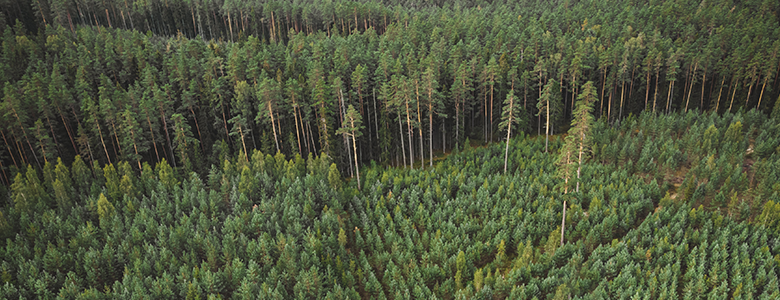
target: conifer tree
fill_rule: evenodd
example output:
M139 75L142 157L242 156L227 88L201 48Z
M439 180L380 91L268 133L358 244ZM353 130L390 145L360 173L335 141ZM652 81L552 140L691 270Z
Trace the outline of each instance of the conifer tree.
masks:
M523 121L519 116L521 109L517 102L514 94L514 90L510 90L507 97L504 101L504 106L502 114L502 121L499 125L499 129L506 129L507 133L506 142L505 152L504 169L505 174L507 170L509 144L511 136L512 130L512 124L518 125L519 129L523 127L520 125Z
M578 100L576 108L573 114L572 124L568 134L575 139L577 155L577 176L576 191L579 192L581 169L584 162L589 157L590 135L590 131L593 125L593 117L591 113L593 109L593 105L597 100L595 88L592 81L588 81L582 88L582 93L577 98Z
M174 137L174 145L180 160L185 168L185 170L191 171L193 166L191 156L192 151L196 151L199 141L192 136L191 128L186 119L183 115L178 113L171 116L171 120L173 121Z
M144 153L148 150L148 146L143 137L142 127L139 124L135 113L128 105L120 114L120 126L122 133L122 143L124 150L123 157L129 161L136 161L139 171L142 169L141 162L143 152Z
M357 112L351 104L350 104L344 117L343 123L341 128L337 132L337 134L345 134L352 138L353 153L357 177L358 189L359 191L361 189L360 180L360 176L358 164L358 158L357 151L356 138L361 136L363 127L362 124L362 119L361 115Z
M550 129L552 118L556 117L559 101L556 97L554 93L555 87L557 83L554 79L550 79L545 85L541 93L541 95L538 101L537 106L538 111L537 116L545 115L545 152L548 152L549 136L551 133Z

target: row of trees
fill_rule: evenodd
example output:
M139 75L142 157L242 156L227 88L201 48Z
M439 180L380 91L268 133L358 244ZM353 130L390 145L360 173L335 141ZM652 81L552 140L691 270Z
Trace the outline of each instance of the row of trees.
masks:
M447 8L414 10L410 15L396 13L379 32L369 25L359 31L334 29L326 32L288 31L284 40L241 36L235 43L178 38L163 38L104 27L66 27L42 26L40 34L27 34L21 23L4 31L0 79L3 83L3 168L32 164L40 167L58 155L67 158L77 155L107 163L124 160L133 162L140 171L142 161L160 162L164 157L175 167L206 168L194 162L224 151L250 153L252 149L289 155L325 152L334 157L344 174L354 174L358 164L372 160L398 165L431 164L435 152L463 146L466 138L488 142L503 138L502 110L517 111L512 122L519 121L516 131L552 134L566 128L575 111L574 102L588 80L594 82L588 91L595 94L595 115L613 121L643 110L660 111L707 109L721 112L744 107L767 111L780 90L778 51L780 47L776 15L764 13L776 8L770 3L741 3L728 12L716 2L688 15L676 13L673 1L632 7L626 12L614 10L614 6L576 4L575 8L557 7L535 16L538 4L530 5L526 16L501 6L456 10ZM351 104L364 123L352 142L345 132L337 134ZM2 182L11 182L6 173ZM684 16L666 22L672 16Z
M144 162L139 176L131 162L102 165L77 157L70 167L61 160L39 172L32 166L15 175L8 205L1 210L0 296L8 298L60 297L84 299L119 298L134 296L200 299L214 297L247 299L266 298L392 299L399 298L512 298L595 299L606 297L692 297L776 299L778 268L775 258L779 252L777 217L780 194L775 177L759 176L759 166L746 171L757 184L739 184L743 210L757 214L746 216L712 206L692 208L694 203L707 203L710 195L697 191L687 196L673 178L645 174L637 157L594 152L594 158L581 164L580 190L560 176L568 143L582 136L575 134L546 141L521 135L510 140L508 164L503 166L504 144L465 149L436 163L432 170L368 167L360 180L344 181L328 155L289 158L253 150L248 159L243 155L225 156L205 174L176 172L164 159L154 167ZM648 133L645 140L671 141L657 158L680 152L681 164L698 153L714 152L720 168L743 168L744 149L687 147L688 140L706 141L700 135L721 139L726 145L772 134L777 121L754 111L743 114L677 114L657 116L648 112L613 127L603 120L593 124L589 136L593 149L601 149L599 142L610 138L628 149L632 135ZM780 147L760 152L762 159L776 166L780 161ZM696 188L713 183L715 190L729 189L731 184L713 177ZM700 132L701 123L733 129ZM580 108L587 110L588 98L582 96ZM737 133L738 123L753 129ZM699 174L694 166L687 174Z

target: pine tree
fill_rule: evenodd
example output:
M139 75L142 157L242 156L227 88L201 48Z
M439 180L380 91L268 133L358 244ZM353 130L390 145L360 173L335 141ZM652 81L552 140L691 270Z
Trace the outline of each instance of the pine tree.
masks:
M553 91L558 89L554 87L558 84L554 79L548 80L543 89L540 97L538 101L537 106L538 111L537 116L545 115L546 122L545 129L545 152L548 152L549 136L551 133L550 129L552 118L556 116L556 109L558 105L559 101Z
M191 156L192 151L197 151L197 145L199 144L199 140L195 139L192 135L191 128L184 116L178 113L171 116L171 120L173 121L174 137L174 145L180 160L185 169L186 170L191 171L193 166Z
M505 152L504 169L504 174L507 171L509 143L510 141L512 129L512 124L518 125L519 129L520 128L524 127L521 125L524 121L520 116L521 109L517 102L514 94L514 90L510 90L504 102L504 106L502 114L502 121L499 125L499 129L506 129L507 133L506 142Z
M596 96L596 92L592 82L588 81L582 88L582 93L577 98L578 100L576 108L573 114L572 124L568 134L575 139L577 156L577 176L576 191L579 192L581 169L584 162L589 157L590 135L590 130L593 125L593 119L592 112L594 103L598 100Z
M358 165L357 147L356 142L356 138L361 136L363 127L362 124L362 119L361 115L357 112L351 104L350 104L344 117L343 123L341 128L335 133L340 134L345 134L352 138L353 152L356 171L357 176L358 190L362 189L361 188L360 181L360 175Z
M231 105L231 109L235 114L232 118L228 120L228 123L233 125L230 132L231 137L237 135L240 140L244 155L243 159L248 160L247 154L246 138L250 133L250 128L248 120L252 112L251 107L252 102L250 98L251 94L250 87L246 81L238 81L235 86L235 96L232 100Z
M99 218L101 225L109 221L115 214L115 210L114 205L107 200L106 196L102 193L101 193L97 202L97 210Z
M488 119L488 135L490 136L490 140L492 143L493 133L493 102L496 84L500 84L501 76L499 66L496 61L495 57L491 57L485 69L487 82L486 83L490 88L489 94L490 99L490 103L485 115Z
M129 161L135 161L137 164L139 172L142 168L141 164L142 154L148 150L148 144L144 141L142 128L139 124L135 113L128 105L120 114L120 127L123 139L121 144L124 149L123 157Z
M273 134L277 152L281 151L278 140L281 133L281 127L278 126L280 121L278 117L279 113L278 106L281 101L282 95L281 83L279 81L269 77L260 75L264 77L257 87L257 97L260 102L262 107L258 107L258 116L255 118L261 120L265 118L270 119L272 131Z
M428 109L429 135L429 166L433 167L433 123L434 115L440 118L446 118L446 114L445 114L441 95L439 91L439 84L434 69L429 66L422 75L422 79L423 91Z

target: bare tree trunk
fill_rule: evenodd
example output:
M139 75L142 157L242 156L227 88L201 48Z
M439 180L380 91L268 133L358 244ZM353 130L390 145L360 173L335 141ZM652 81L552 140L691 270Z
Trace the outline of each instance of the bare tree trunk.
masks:
M645 105L644 109L647 110L647 106L649 97L649 89L651 77L650 79L650 74L648 71L646 78L646 90Z
M511 126L513 121L512 119L512 115L514 99L512 99L509 104L510 106L508 111L509 111L508 125L507 130L506 144L505 151L504 172L505 174L507 171L508 157L508 153L509 143L511 135Z
M561 241L560 245L563 246L564 244L564 234L565 228L566 210L566 201L564 201L563 206L563 212L561 230Z
M354 129L355 131L354 123L354 119L351 123L351 125L353 129L352 138L353 150L355 161L355 168L357 176L358 190L361 190L360 175L359 173L356 147L356 143Z
M410 151L409 155L410 159L410 169L414 169L413 165L414 161L413 149L412 132L413 132L411 124L410 114L409 110L408 99L405 99L406 112L407 126L408 131L407 132L408 137L409 141L409 147Z
M690 87L688 89L688 94L687 96L685 110L683 111L687 112L690 99L691 93L693 86L693 79L695 75L695 73L698 67L698 63L696 63L693 70L691 77Z
M375 126L375 130L376 138L379 142L379 136L378 121L376 104L375 89L374 87L372 90L373 96L374 114Z
M18 165L15 158L13 154L13 152L9 144L8 143L3 131L1 130L0 129L0 134L1 134L5 144L8 149L9 152L8 152L11 157L14 164L14 167L15 165L18 169Z
M109 154L103 138L102 131L100 128L99 123L97 126L99 132L99 136L101 141L101 143L104 149L105 154L109 164L111 164L111 162Z
M108 11L108 9L105 9L105 13L107 18L108 24L109 22L109 27L112 28L112 26Z
M764 91L764 89L766 85L768 77L765 77L764 83L763 83L759 99L756 109L760 109L760 106Z
M749 100L752 90L752 88L754 83L752 80L749 86L748 93L746 99L745 106L746 110L749 102Z
M459 108L460 100L458 99L456 99L456 118L455 137L455 144L457 149L459 146L459 126L460 121L459 112L460 112Z
M624 82L622 82L621 85L621 97L619 115L619 119L622 119L622 115L624 102Z
M58 112L61 117L61 119L71 142L74 149L75 153L78 153L78 149L75 143L70 126L67 123L63 113L62 112L58 106L57 108Z
M420 140L420 147L421 153L420 151L421 161L421 168L424 168L424 144L423 133L422 129L421 116L419 90L419 83L418 79L415 79L415 90L417 109L418 129Z
M232 27L231 16L230 11L228 11L227 22L229 27L231 40L232 41L234 40L233 35Z
M731 112L731 107L732 109L733 102L737 88L737 86L738 82L734 82L734 86L730 103L729 108L729 112ZM734 81L733 78L732 81Z
M244 136L241 125L239 124L238 123L239 134L241 138L242 145L244 150L245 160L248 161L248 154L245 141Z
M432 129L433 121L432 123L433 116L432 101L432 90L429 90L428 94L429 98L429 103L428 101L429 107L429 166L432 167L433 157L433 153L432 148L433 140Z
M296 130L296 134L297 142L299 150L299 153L302 153L302 149L301 146L299 129L298 122L297 107L295 106L295 102L294 97L293 95L293 99L294 107L293 105L294 113L294 119Z
M403 156L404 164L405 167L406 163L406 158L404 140L403 135L403 131L400 114L399 113L398 119L399 129L399 133L401 137L400 139L401 141L401 147Z
M658 88L659 76L659 72L660 71L656 70L656 79L654 93L653 110L654 114L656 112L657 96Z
M494 89L494 84L491 84L490 97L490 120L489 124L490 132L490 142L492 142L493 134L493 109ZM493 78L494 82L495 78Z
M311 145L314 150L315 156L317 152L315 140L314 140L312 131L311 130L310 123L307 122L306 125L308 129L309 133L308 135L311 140Z
M723 86L723 85L725 82L725 76L724 74L721 85L720 86L719 92L716 104L715 112L717 113L721 97Z
M277 152L280 152L278 140L276 132L276 127L274 121L274 116L271 104L270 100L269 102L268 100L267 105L269 112L271 118L272 128L273 133L276 147Z
M194 5L189 7L191 8L191 15L193 24L194 36L196 36L198 35L198 31L196 26L194 10Z
M702 82L701 100L700 103L700 110L703 111L704 109L704 104L703 104L706 81L706 75L707 73L705 68L704 70Z

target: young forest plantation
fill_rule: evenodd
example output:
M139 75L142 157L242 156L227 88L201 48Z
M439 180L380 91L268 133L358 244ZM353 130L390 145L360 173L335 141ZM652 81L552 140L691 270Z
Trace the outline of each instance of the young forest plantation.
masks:
M0 0L0 138L0 299L746 299L780 299L780 3L772 0L613 0L511 1L334 0L260 1L210 0Z

